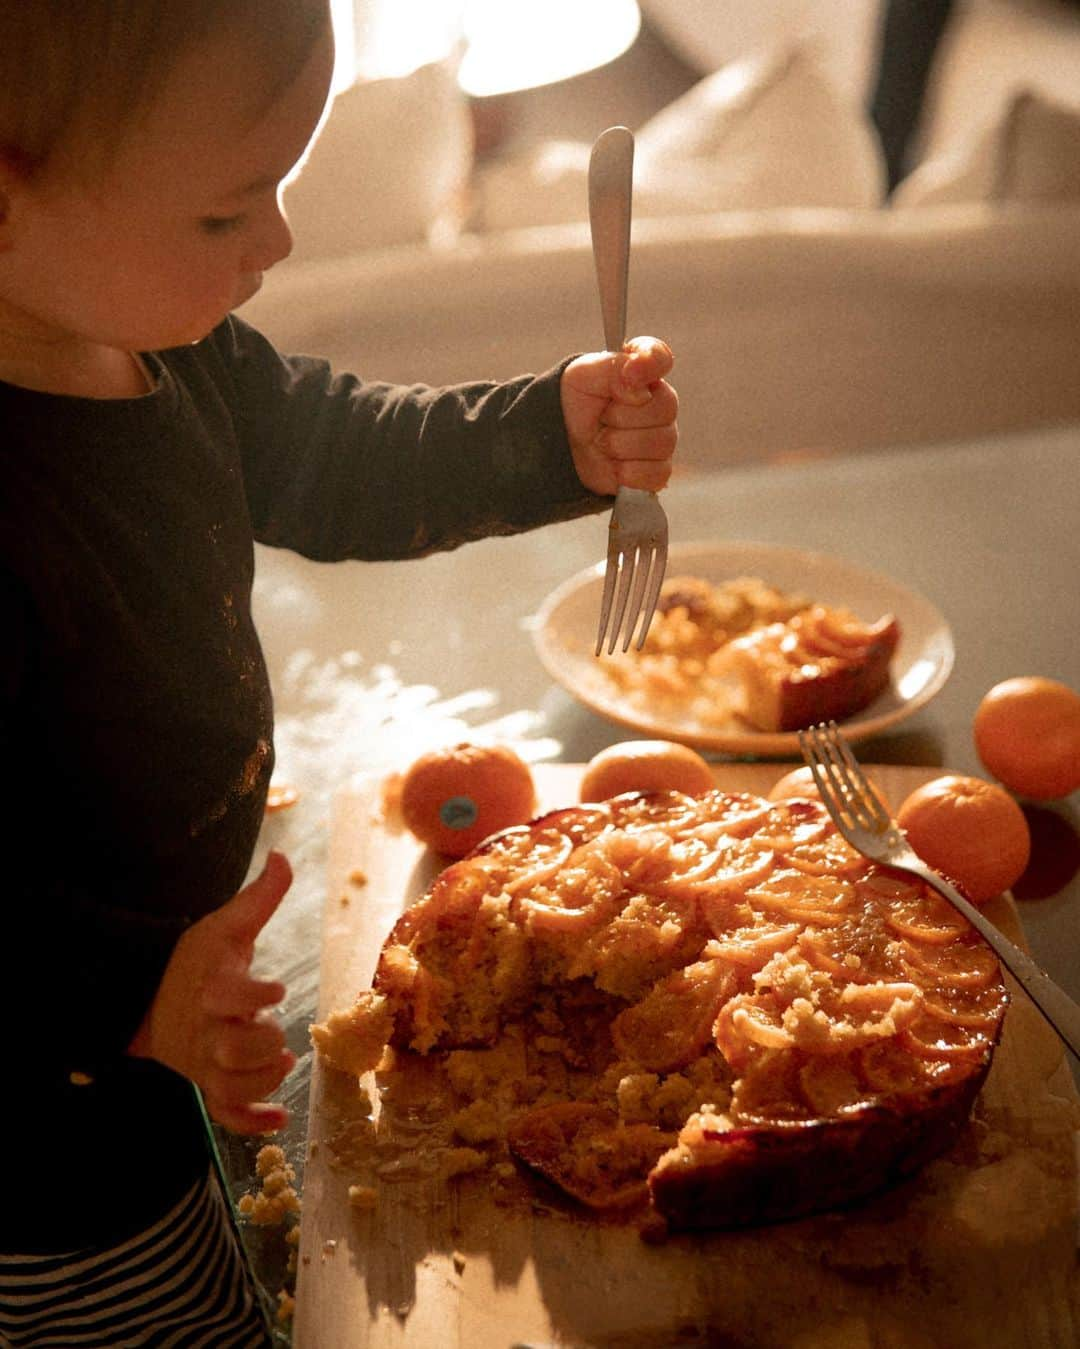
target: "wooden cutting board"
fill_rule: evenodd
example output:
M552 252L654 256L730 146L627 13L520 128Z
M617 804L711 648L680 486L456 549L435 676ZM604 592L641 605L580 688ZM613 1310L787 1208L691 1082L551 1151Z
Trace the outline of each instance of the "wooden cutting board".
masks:
M1015 988L1002 1040L967 1134L953 1151L906 1185L850 1211L749 1232L678 1237L648 1246L633 1229L586 1221L549 1202L498 1202L489 1177L469 1174L449 1182L409 1173L416 1151L402 1149L398 1179L378 1181L374 1210L360 1210L349 1204L348 1185L370 1175L370 1153L352 1079L314 1065L293 1343L301 1349L511 1349L512 1345L650 1349L703 1346L743 1349L1074 1349L1080 1342L1080 1296L1077 1283L1077 1131L1080 1107L1060 1042ZM397 916L433 876L432 860L404 830L382 817L380 783L357 783L339 794L332 823L329 888L322 935L320 1015L347 1005L370 982L381 942ZM535 769L543 809L575 803L580 767L554 764ZM764 793L786 768L779 765L724 765L715 769L719 785ZM941 770L881 766L870 770L894 804ZM1006 896L988 909L1013 940L1022 941L1015 906Z

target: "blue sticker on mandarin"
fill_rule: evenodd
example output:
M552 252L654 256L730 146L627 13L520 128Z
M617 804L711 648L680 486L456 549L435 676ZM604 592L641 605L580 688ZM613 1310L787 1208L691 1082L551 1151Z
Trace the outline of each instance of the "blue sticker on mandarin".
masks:
M456 796L447 799L441 806L439 812L440 819L444 825L451 829L462 830L470 827L476 822L479 813L477 805L472 798L465 796Z

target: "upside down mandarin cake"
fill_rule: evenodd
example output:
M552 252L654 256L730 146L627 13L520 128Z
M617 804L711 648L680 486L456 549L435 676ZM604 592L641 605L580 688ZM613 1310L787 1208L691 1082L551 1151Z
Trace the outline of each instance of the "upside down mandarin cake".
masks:
M732 716L759 732L787 732L829 719L841 720L864 709L886 688L900 633L896 618L888 614L864 624L852 612L781 591L757 577L740 577L715 585L695 576L665 580L654 617L641 650L602 656L602 670L634 708L675 708L707 726L725 724Z
M988 1069L1008 999L995 956L959 915L921 882L872 864L847 847L819 802L801 798L775 803L747 794L714 790L694 799L676 792L637 793L559 810L493 836L437 877L425 895L402 915L383 945L372 987L311 1030L325 1063L356 1076L419 1058L441 1061L456 1097L455 1133L471 1147L474 1166L506 1167L508 1155L593 1212L649 1212L674 1229L735 1227L777 1221L846 1204L912 1173L951 1144L964 1123Z

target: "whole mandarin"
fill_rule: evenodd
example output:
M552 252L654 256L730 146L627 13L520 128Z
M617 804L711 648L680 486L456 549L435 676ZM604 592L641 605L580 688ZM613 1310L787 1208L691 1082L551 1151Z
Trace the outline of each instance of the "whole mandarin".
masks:
M430 751L416 759L401 778L400 809L407 828L422 842L443 855L455 858L464 856L489 835L531 819L536 807L535 786L530 768L512 749L498 745L486 747L462 742L456 746Z
M1010 791L1038 801L1061 798L1080 788L1080 694L1061 682L1041 676L1019 676L1002 681L991 688L978 704L973 724L974 745L984 767Z
M618 743L602 750L586 764L579 790L579 799L583 802L601 801L629 791L675 790L693 796L712 790L716 785L712 770L706 760L689 746L665 740L642 740Z
M949 774L917 787L903 802L897 814L897 821L915 852L934 869L955 883L974 904L982 904L1015 884L1027 868L1031 849L1030 831L1023 811L1011 795L998 785L976 777Z

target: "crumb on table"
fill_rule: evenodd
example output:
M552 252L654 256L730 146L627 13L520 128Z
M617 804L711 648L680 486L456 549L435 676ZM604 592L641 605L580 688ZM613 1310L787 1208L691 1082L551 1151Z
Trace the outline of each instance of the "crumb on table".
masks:
M468 1144L492 1141L501 1135L503 1127L503 1121L495 1104L490 1099L477 1099L454 1114L452 1122L454 1134Z
M440 1170L444 1178L448 1179L477 1171L486 1166L488 1159L486 1155L477 1149L469 1147L453 1147L446 1150L443 1156Z
M351 1184L348 1188L348 1198L351 1207L358 1211L373 1211L377 1206L377 1192L371 1185Z
M298 1213L301 1206L300 1198L292 1183L296 1177L295 1169L288 1163L282 1148L277 1145L265 1145L256 1155L255 1170L262 1183L260 1189L250 1191L241 1196L237 1204L238 1212L260 1227L280 1224L289 1213Z
M387 775L382 784L380 805L384 816L389 817L399 811L404 775L400 772L394 772Z

